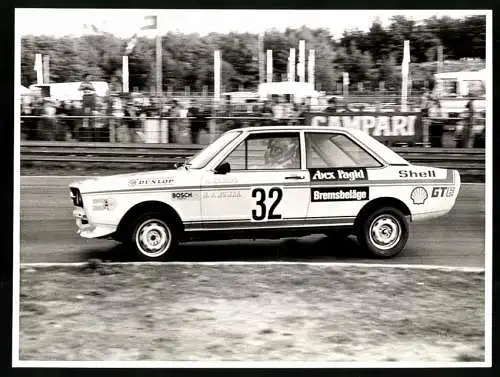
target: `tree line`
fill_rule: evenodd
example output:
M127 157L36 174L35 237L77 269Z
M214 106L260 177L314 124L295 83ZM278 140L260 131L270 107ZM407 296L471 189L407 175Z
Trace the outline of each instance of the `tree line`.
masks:
M274 80L280 81L286 77L290 48L296 48L297 56L299 40L306 40L306 50L314 49L316 57L315 80L320 90L333 91L342 79L342 72L349 72L351 83L361 82L373 87L383 80L388 89L399 85L404 40L410 40L410 75L415 82L431 81L436 68L437 50L439 45L443 46L444 60L456 60L470 58L485 59L486 16L472 16L461 19L446 17L433 17L418 23L403 16L393 16L388 26L384 26L378 21L374 21L368 31L353 30L345 31L340 39L335 40L327 29L303 27L284 31L272 30L265 32L263 40L263 48L273 50ZM213 50L221 50L222 84L225 90L236 90L241 87L253 91L259 82L258 35L249 33L209 34L205 36L170 32L162 35L162 59L163 89L183 90L187 85L193 91L200 91L205 87L213 91ZM128 41L107 33L76 37L24 36L21 42L21 83L26 86L36 83L35 54L50 55L50 82L80 81L83 73L90 73L95 80L105 80L118 88L121 82L122 57ZM153 39L139 38L129 57L129 76L130 88L147 91L155 87L155 43Z

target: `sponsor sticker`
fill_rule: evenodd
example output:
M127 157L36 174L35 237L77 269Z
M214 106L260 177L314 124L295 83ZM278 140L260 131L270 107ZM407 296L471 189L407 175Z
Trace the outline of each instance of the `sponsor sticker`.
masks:
M199 197L196 193L190 192L173 192L171 195L173 200L187 200L198 199Z
M311 181L351 181L366 180L368 179L367 172L366 168L318 168L314 169L309 169Z
M238 181L239 180L235 177L227 177L223 176L225 177L217 177L209 178L204 181L204 184L226 184L237 183Z
M234 199L241 198L241 192L239 191L212 191L208 192L204 192L203 195L203 199Z
M97 211L106 210L110 210L110 211L116 208L116 201L112 198L97 198L92 200L92 206L93 210Z
M436 178L436 171L431 169L426 171L415 171L407 169L403 169L405 170L399 170L399 177L402 178Z
M129 186L132 187L140 186L159 185L165 185L173 183L174 181L173 177L154 177L152 178L135 178L129 179Z
M427 199L428 195L427 190L423 187L418 186L420 187L415 187L412 191L410 195L410 197L415 205L423 205Z
M346 187L338 188L327 187L323 188L311 188L311 202L345 201L356 201L369 200L369 187Z
M454 194L455 188L453 187L435 187L432 189L431 196L432 198L441 197L452 197Z

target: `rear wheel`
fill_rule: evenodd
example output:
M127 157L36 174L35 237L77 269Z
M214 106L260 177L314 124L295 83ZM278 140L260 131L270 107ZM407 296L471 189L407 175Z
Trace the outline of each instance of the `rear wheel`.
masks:
M394 256L402 251L408 239L409 231L409 225L407 219L401 211L395 208L389 207L385 207L374 211L359 222L357 229L357 237L360 244L364 248L377 258L389 258Z
M171 252L178 244L178 239L177 230L174 224L168 220L165 216L159 213L149 213L141 215L132 225L131 240L131 245L135 253L141 260L158 261L168 259Z

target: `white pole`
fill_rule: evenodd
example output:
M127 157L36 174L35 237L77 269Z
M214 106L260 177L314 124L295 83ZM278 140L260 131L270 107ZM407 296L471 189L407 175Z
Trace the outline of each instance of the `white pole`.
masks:
M267 82L272 82L273 80L273 63L272 50L268 49L267 52Z
M299 81L301 82L305 82L305 41L300 39L299 44L299 56L298 71Z
M125 94L129 92L129 72L128 59L128 55L127 57L126 55L122 57L122 81L123 85L122 86L122 90Z
M315 87L315 50L311 49L310 51L309 49L308 69L308 82L312 84L313 90Z
M402 78L401 101L401 111L406 113L407 109L408 86L409 63L410 59L409 40L404 40L404 50L402 66Z
M37 73L37 84L39 85L43 84L43 70L42 55L40 54L36 54L35 58L35 62L34 69Z
M259 70L259 83L264 83L265 77L265 70L264 65L265 67L264 56L264 48L263 35L261 32L258 37L258 50Z
M296 76L295 70L296 62L296 57L295 48L290 48L289 63L289 76L288 78L290 82L295 82Z
M221 79L221 60L220 51L215 49L214 54L214 103L217 107L220 101Z
M157 96L160 98L162 94L162 42L160 34L158 30L160 29L157 29L156 42L156 88Z
M49 64L50 56L48 55L44 55L43 58L43 83L48 84L50 83L50 69Z

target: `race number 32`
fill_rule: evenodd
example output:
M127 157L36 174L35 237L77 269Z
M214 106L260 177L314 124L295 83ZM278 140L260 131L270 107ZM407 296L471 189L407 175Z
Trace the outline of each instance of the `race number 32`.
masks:
M253 199L256 199L253 203L253 208L251 212L253 220L257 221L270 220L274 220L281 219L282 215L275 212L278 205L282 199L283 195L282 189L277 187L272 187L266 194L266 190L263 188L254 188L251 194ZM266 198L267 202L269 204L269 208L266 204Z

